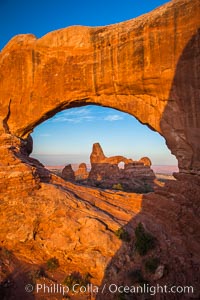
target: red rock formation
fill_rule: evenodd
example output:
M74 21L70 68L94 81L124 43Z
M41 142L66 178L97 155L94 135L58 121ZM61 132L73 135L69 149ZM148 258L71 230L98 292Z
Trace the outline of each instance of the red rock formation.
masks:
M103 164L118 164L121 162L123 162L127 164L130 163L134 162L133 161L132 159L128 159L122 156L120 156L106 157L104 153L100 144L98 143L94 143L93 146L92 152L90 156L90 161L91 165L100 163Z
M172 281L174 286L192 286L194 292L169 295L164 293L162 296L158 293L152 298L159 299L171 299L176 300L199 299L200 295L200 289L197 282L200 282L199 271L200 273L200 236L199 232L200 224L200 212L199 203L200 181L198 176L186 175L176 175L177 181L169 181L163 189L159 188L156 193L149 193L143 197L141 212L129 222L125 228L130 234L140 221L144 224L146 230L152 234L156 239L157 246L151 250L144 256L140 256L135 250L135 238L130 244L124 243L108 265L102 285L102 289L105 283L107 287L114 282L116 285L121 286L125 281L127 286L132 286L137 277L133 275L136 270L140 270L142 276L150 285L155 286L158 284L162 286L166 285L170 288ZM153 257L159 258L159 265L164 267L164 274L160 279L156 279L157 272L153 274L145 270L145 262ZM108 300L116 300L116 294L112 294L106 291L103 295L100 292L97 299ZM141 300L141 294L134 294L134 299ZM132 294L126 299L133 299Z
M66 165L62 171L62 177L67 181L69 181L74 182L75 180L75 174L70 163L69 165L68 163L67 167Z
M146 166L150 166L149 167L152 165L151 160L147 157L143 157L138 161L141 162Z
M87 181L89 185L110 189L119 187L124 191L144 193L148 192L153 191L155 185L154 181L155 179L155 175L152 169L150 169L151 163L150 159L147 156L139 160L141 161L134 161L121 156L106 157L99 143L95 143L90 157L91 161L91 169ZM121 161L125 163L124 169L120 169L118 165Z
M79 166L78 170L75 171L75 177L76 181L78 180L82 180L80 181L87 179L89 174L87 170L87 165L85 163L81 163Z
M1 217L0 232L1 246L13 250L16 256L30 262L43 264L50 256L57 256L64 271L90 272L96 282L100 283L106 269L112 273L107 263L113 258L113 267L122 275L139 260L133 255L134 237L133 230L139 221L143 222L149 231L156 236L158 245L154 254L159 255L163 263L168 265L168 272L159 283L163 284L167 282L178 285L190 284L195 286L195 298L199 298L200 247L199 174L200 169L199 134L200 123L199 112L199 30L200 20L199 16L200 0L176 0L150 13L133 20L114 25L95 28L76 26L52 32L39 39L32 35L20 35L13 38L0 53L0 213ZM162 134L172 152L177 157L182 174L176 175L177 180L167 184L165 188L146 196L131 194L99 191L67 183L49 172L39 162L27 156L31 149L31 141L27 140L34 127L64 109L89 104L95 104L115 108L133 115L142 123ZM131 235L131 244L121 243L113 231L126 224Z
M13 251L19 257L37 264L42 264L46 262L48 258L55 256L59 259L61 269L68 273L71 271L79 271L83 274L89 272L94 278L94 282L99 283L103 277L106 266L121 244L120 240L116 237L114 233L118 228L126 223L139 211L141 203L141 196L129 195L125 196L114 193L109 194L93 189L74 185L52 174L51 183L40 183L40 187L30 193L30 190L26 193L16 190L12 192L8 189L7 197L5 193L1 203L0 211L1 215L1 229L0 233L1 245ZM118 211L118 206L113 205L116 200L122 209Z
M92 152L90 156L90 160L91 164L96 163L102 162L106 157L105 156L100 144L98 143L94 143L93 146Z
M199 103L199 79L197 75L199 66L199 34L198 29L200 25L199 10L199 0L175 0L141 17L114 25L94 28L74 26L52 32L39 39L32 35L18 35L9 42L0 53L0 89L1 93L0 102L0 132L10 133L20 138L25 138L33 131L34 127L63 109L82 105L95 104L115 108L133 115L142 123L162 134L166 141L168 146L179 162L179 167L182 172L198 173L200 169L199 154L199 120L198 115L200 110Z

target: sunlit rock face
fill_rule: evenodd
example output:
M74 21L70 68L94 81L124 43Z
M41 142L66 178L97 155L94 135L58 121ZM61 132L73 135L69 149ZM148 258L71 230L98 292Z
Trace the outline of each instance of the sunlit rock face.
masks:
M20 35L13 38L0 53L0 175L1 225L0 236L1 246L13 250L17 256L22 257L29 262L43 264L49 257L56 256L63 270L90 272L99 284L105 275L109 262L122 267L121 271L130 265L125 249L114 233L118 228L127 224L131 237L134 242L134 228L140 220L146 225L147 229L155 235L158 241L157 252L163 262L169 266L169 272L162 281L181 285L194 283L198 293L200 284L199 272L200 261L199 222L200 216L199 207L200 133L199 46L200 4L199 0L176 0L136 19L114 25L95 28L76 26L52 32L39 39L32 35ZM168 183L164 189L144 196L119 192L105 192L78 186L68 183L52 174L38 161L29 157L32 147L29 135L36 126L62 110L89 104L94 104L110 107L129 113L164 137L169 148L178 159L180 172L173 183ZM122 257L117 257L122 249Z
M89 174L87 169L87 165L85 163L81 163L78 168L75 172L75 179L78 181L82 181L87 179Z
M127 191L129 192L146 193L154 190L155 182L155 175L153 171L150 167L152 163L148 157L142 158L138 161L121 156L106 157L100 144L96 142L93 146L92 152L90 156L91 169L87 180L88 184L93 186L110 189L117 189ZM120 168L120 162L124 163L124 168Z
M117 24L103 27L90 27L74 26L52 32L39 39L30 34L16 36L5 46L0 55L0 89L1 93L0 102L0 131L10 133L22 138L27 137L34 127L63 109L89 104L95 104L115 108L133 115L140 121L163 135L166 140L168 146L178 159L180 171L198 173L200 168L199 161L199 110L199 48L199 0L179 0L174 1L138 18Z
M70 164L64 167L62 171L62 177L67 181L71 182L75 182L86 185L106 189L111 189L122 190L128 192L145 193L153 191L157 184L156 177L152 169L150 168L151 164L151 160L147 157L142 157L139 161L135 161L122 156L114 156L110 157L106 157L101 146L99 143L94 143L92 148L92 152L90 156L90 162L91 168L89 172L87 171L87 167L85 163L81 163L78 169L74 172ZM119 164L123 163L123 169Z

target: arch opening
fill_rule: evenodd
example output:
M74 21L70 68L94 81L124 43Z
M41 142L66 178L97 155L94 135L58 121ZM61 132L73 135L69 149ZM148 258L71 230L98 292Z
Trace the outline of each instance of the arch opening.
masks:
M124 169L125 167L125 162L122 161L118 163L118 168L120 169Z
M79 26L69 27L52 32L37 40L32 34L16 36L5 46L1 53L3 60L0 68L1 78L1 89L3 93L1 99L1 131L23 139L27 138L35 126L52 116L59 111L74 106L84 105L93 103L122 110L133 115L144 124L147 124L164 136L170 149L176 156L179 162L180 173L199 174L199 122L196 114L199 110L198 94L199 90L198 76L188 76L188 74L198 74L199 60L198 44L199 40L199 30L198 0L191 5L189 1L166 5L164 8L165 22L161 17L158 23L158 11L155 10L145 24L145 32L143 29L143 19L131 20L117 24L98 28ZM149 35L145 34L146 30L154 35L154 22L158 24L159 35L168 37L159 40L159 47L154 47L155 39L149 44ZM191 13L186 16L183 12L178 15L179 21L175 23L171 15L171 9L180 4L180 12L187 10ZM168 30L176 25L181 34L181 40L180 47L176 48L176 37ZM183 24L190 24L190 30L184 30ZM171 43L172 47L168 49L166 41ZM177 49L172 56L172 49ZM144 43L137 43L138 39ZM147 55L144 60L144 51ZM8 72L5 77L5 68ZM126 30L128 24L129 31Z
M67 180L87 185L105 188L112 188L123 181L125 191L135 191L129 187L129 182L133 176L133 171L144 175L143 182L152 174L147 172L147 167L142 158L149 157L152 162L151 170L158 176L162 175L162 181L172 176L172 172L177 170L177 161L170 153L166 146L164 138L154 131L143 125L135 118L128 114L111 108L94 105L89 105L60 111L54 116L34 129L33 135L34 145L31 157L38 159L41 162L49 169ZM103 149L103 155L105 159L92 163L91 159L92 147L95 143L99 143ZM143 174L141 168L142 164L144 166ZM64 176L61 172L65 169ZM139 181L141 180L141 176L139 176ZM141 189L135 189L136 192Z

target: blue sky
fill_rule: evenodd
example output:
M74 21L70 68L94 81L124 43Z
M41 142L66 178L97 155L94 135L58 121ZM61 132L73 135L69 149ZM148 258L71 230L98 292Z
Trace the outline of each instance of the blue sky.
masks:
M32 135L34 140L34 151L33 156L37 157L45 164L49 165L81 162L83 161L88 162L93 142L100 142L106 155L122 155L138 159L143 156L149 156L152 160L154 165L172 165L176 164L176 159L170 153L166 146L163 138L154 132L139 123L136 119L129 115L118 111L96 106L86 106L61 112L49 120L43 123L35 129ZM145 13L169 1L157 0L103 0L99 1L91 0L58 0L54 1L38 0L31 1L23 0L0 0L0 26L1 30L0 47L1 50L11 38L16 34L29 33L35 34L38 38L50 31L73 25L99 26L112 24L130 19Z
M36 35L36 37L40 37L50 31L66 27L72 25L77 25L98 26L112 24L134 18L140 15L150 11L159 6L170 1L158 0L90 0L29 0L0 0L0 28L1 32L0 45L0 50L15 34L32 33Z
M137 160L144 156L150 157L154 165L175 165L176 161L166 146L165 141L158 133L154 132L147 127L138 122L135 118L130 115L113 109L91 105L82 107L70 109L60 112L50 119L38 126L34 131L32 135L34 139L34 151L33 156L40 159L46 165L73 163L89 162L89 157L94 142L100 142L106 156L120 155Z

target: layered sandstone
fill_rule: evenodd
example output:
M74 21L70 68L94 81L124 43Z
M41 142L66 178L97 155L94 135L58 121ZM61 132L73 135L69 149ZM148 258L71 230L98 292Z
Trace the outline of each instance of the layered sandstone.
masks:
M87 165L85 163L81 163L78 168L79 169L75 171L75 177L76 181L80 180L79 181L85 180L87 179L89 174L87 170Z
M198 115L200 110L199 103L200 94L199 89L199 30L200 22L199 13L200 7L199 0L174 0L148 14L132 20L109 26L92 28L90 27L74 26L52 32L39 39L32 34L15 36L4 48L0 54L0 132L6 132L15 135L20 138L25 138L33 131L34 127L61 110L82 105L95 104L115 108L133 115L142 123L163 135L169 148L178 159L180 171L190 173L198 173L200 169L199 156L200 119Z
M1 247L5 247L14 252L18 258L36 264L43 264L51 257L56 256L59 260L62 270L67 274L73 271L78 271L83 274L89 272L93 277L95 282L99 284L104 275L104 271L107 264L120 246L121 242L116 236L114 232L126 223L139 212L141 205L141 195L123 195L112 192L108 194L94 189L74 185L52 174L51 182L47 183L41 183L40 187L26 194L15 192L15 196L8 191L7 197L1 198L1 230L0 234L1 242ZM119 211L117 206L112 206L116 201L121 208Z
M141 158L139 161L135 161L122 156L117 156L109 157L105 156L101 146L99 143L94 143L93 146L92 152L90 156L91 168L87 181L89 185L103 188L112 189L120 189L125 191L143 193L149 192L154 190L155 184L155 175L153 171L150 167L152 163L148 157ZM124 168L120 168L120 163L124 163Z
M199 45L200 5L199 0L177 0L136 19L114 25L95 28L76 26L52 32L39 39L32 35L20 35L13 38L0 53L0 177L1 225L0 236L1 246L13 251L17 257L30 263L43 264L49 257L56 256L59 260L62 269L67 273L71 271L90 272L95 282L100 283L103 277L105 281L125 278L129 267L134 268L143 264L142 259L135 256L134 249L134 228L141 220L149 231L157 237L157 249L148 256L159 255L162 264L167 265L169 271L157 282L161 284L192 285L196 288L193 298L199 299L200 245L200 214L199 207L200 183L199 179L200 161L199 128L200 124L199 111ZM164 137L169 148L177 157L181 174L176 175L177 180L167 184L164 188L144 196L122 192L104 191L73 185L52 174L38 161L28 156L32 148L30 134L37 125L64 109L89 104L95 104L115 108L133 115L142 123L157 131ZM132 241L128 244L119 240L114 233L120 227L126 225ZM180 299L188 299L188 296L182 295ZM155 280L146 278L156 285ZM176 295L169 296L175 299Z
M151 233L156 239L156 247L149 251L147 255L140 257L135 249L135 238L129 243L124 243L120 248L107 267L102 285L102 290L104 285L108 286L114 283L123 287L125 282L127 286L139 285L136 274L140 270L143 279L153 286L159 285L162 286L167 285L168 288L173 285L178 286L189 286L193 287L193 291L183 293L163 294L159 293L152 297L156 299L183 300L200 298L200 291L197 282L200 282L199 274L200 270L200 258L199 254L200 248L200 236L199 232L200 224L199 194L200 190L200 179L196 176L178 174L176 177L177 181L169 181L162 190L159 188L156 193L151 193L143 196L142 207L141 212L127 224L126 228L130 233L141 221L147 231ZM164 271L159 274L159 269L153 274L147 271L145 267L145 261L153 257L159 258L159 267ZM107 291L102 295L100 292L96 299L109 300L116 300L116 294L112 294ZM131 294L126 297L129 300L135 299L138 300L142 298L141 294ZM143 297L149 299L149 292Z
M118 189L130 192L145 193L153 191L156 184L156 179L155 175L153 171L150 167L151 165L151 161L148 157L144 157L137 161L132 160L122 156L116 156L108 157L105 155L101 146L99 143L94 143L90 157L91 168L89 172L87 171L87 167L85 163L80 164L78 169L74 172L71 165L66 165L62 171L62 177L67 181L82 183L86 185L92 186L105 189ZM120 163L124 163L124 167L120 168Z
M200 218L199 204L200 182L198 176L176 176L178 181L172 181L167 184L164 189L158 189L156 193L151 193L144 196L132 193L105 191L75 185L65 181L51 173L51 182L42 184L30 193L30 189L26 193L16 190L11 195L11 189L1 200L1 245L14 253L18 259L30 264L27 273L33 271L30 263L40 266L44 265L49 258L54 257L58 258L63 275L59 280L63 280L66 275L74 271L78 271L82 274L89 272L93 277L92 282L99 285L105 283L109 284L114 283L121 285L125 281L132 286L129 275L132 271L141 269L144 277L152 285L158 284L163 285L167 283L179 286L186 285L193 285L195 293L191 296L198 300L200 293L199 286L200 256L199 258L200 249L199 222ZM135 241L134 230L141 221L145 227L156 239L156 247L144 257L140 257L134 250ZM165 265L165 271L161 279L156 279L144 270L144 261L152 257L160 257L160 264ZM130 236L130 242L122 241L118 239L115 232L123 226ZM103 295L99 294L97 299L117 299L106 290ZM175 294L173 299L188 300L188 295L181 294L179 299ZM22 281L16 283L13 279L17 288L21 288ZM38 293L35 299L42 299ZM21 275L26 272L22 268ZM15 287L12 294L16 293Z

